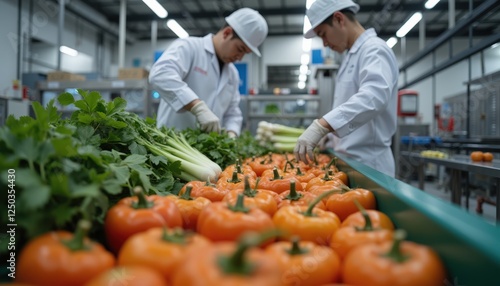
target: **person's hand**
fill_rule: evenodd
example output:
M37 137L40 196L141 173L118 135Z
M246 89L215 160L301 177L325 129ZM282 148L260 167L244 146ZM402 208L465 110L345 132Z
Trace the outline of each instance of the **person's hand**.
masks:
M294 150L295 157L298 161L302 161L307 164L309 162L307 158L314 160L313 150L321 139L328 133L330 132L329 129L322 126L317 119L316 119L302 134L298 139L297 143Z
M233 131L228 131L227 134L229 138L233 139L237 138L237 134Z
M195 116L197 120L200 125L200 129L205 132L210 132L214 131L219 133L221 129L219 119L208 107L203 101L200 101L191 108L190 112Z
M319 149L320 150L324 150L335 147L334 146L333 139L333 135L332 133L328 133L318 142L317 146Z

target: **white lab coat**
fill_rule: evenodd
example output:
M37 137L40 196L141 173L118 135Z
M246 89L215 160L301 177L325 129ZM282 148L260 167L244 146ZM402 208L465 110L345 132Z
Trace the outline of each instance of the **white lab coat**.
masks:
M212 33L202 37L191 37L177 40L172 43L151 68L149 79L151 86L160 94L161 99L157 115L157 126L174 127L179 130L190 128L198 128L195 116L189 112L182 109L185 105L198 98L204 101L211 110L221 120L221 127L239 134L241 130L242 120L242 113L239 107L240 98L239 89L239 74L233 63L223 65L222 74L220 71L219 64L212 41Z
M397 118L396 110L397 106L397 83L399 75L398 64L393 52L382 39L378 38L374 29L368 29L356 40L344 59L337 74L334 95L333 109L323 117L334 129L334 151L346 154L371 167L391 176L395 176L395 163L391 148L391 140L396 130Z

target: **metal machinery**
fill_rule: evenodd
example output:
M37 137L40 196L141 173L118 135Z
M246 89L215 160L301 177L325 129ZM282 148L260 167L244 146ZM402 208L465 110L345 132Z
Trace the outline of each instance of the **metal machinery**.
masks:
M448 138L443 138L444 147L449 148L450 153L466 155L473 151L493 152L496 161L500 159L500 117L498 113L500 109L500 72L496 72L470 81L466 83L470 89L469 93L465 92L445 99L444 104L448 105L450 110L450 116L453 120L453 130ZM490 198L495 196L498 198L498 187L499 181L492 178L479 175L471 175L463 178L466 188L465 195L469 196L469 189L475 194L478 204L477 212L482 213L482 203L488 203L494 205L498 204Z
M124 98L127 102L127 111L133 112L143 117L153 117L158 103L160 99L153 98L151 89L148 83L147 79L115 79L111 80L81 81L46 81L38 82L37 89L39 96L40 102L45 105L50 100L59 94L66 91L74 94L76 89L81 89L91 91L96 91L100 92L102 97L109 100L116 96ZM75 109L71 106L65 107L58 106L63 113L70 113Z
M318 111L321 99L315 95L301 94L303 95L252 95L242 97L242 104L245 108L243 111L245 124L244 128L254 134L260 121L265 121L295 127L307 127L314 119L318 117Z
M319 117L327 113L332 110L333 106L334 93L335 89L335 78L337 74L339 67L338 65L320 65L316 67L315 77L317 81L318 94L321 99L319 110Z
M451 115L454 119L454 134L468 135L466 137L473 139L500 139L500 117L498 113L500 109L500 71L488 76L473 80L467 83L471 89L469 98L465 92L451 97L445 98L444 102L450 105Z
M335 85L335 79L338 69L338 65L320 65L316 66L315 77L317 81L318 94L278 95L269 94L265 95L256 95L242 96L241 106L244 116L244 127L252 133L256 131L258 122L262 120L294 127L307 127L315 119L325 114L331 110L333 106L333 102Z

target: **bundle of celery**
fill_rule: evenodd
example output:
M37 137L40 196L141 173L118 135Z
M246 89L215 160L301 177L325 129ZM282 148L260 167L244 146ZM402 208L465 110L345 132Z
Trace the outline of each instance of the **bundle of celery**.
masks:
M292 152L297 142L298 137L303 133L305 129L301 128L296 128L274 123L270 123L265 121L260 121L258 125L256 139L260 141L262 145L267 145L271 144L276 149L280 151L288 152Z
M159 157L167 160L170 165L180 161L180 174L175 176L185 181L198 180L204 181L208 180L215 181L221 172L221 167L215 163L189 144L182 134L178 133L171 129L161 129L156 128L154 120L143 119L133 113L125 111L126 102L122 98L117 98L110 102L105 102L98 92L88 92L77 90L83 99L76 101L72 94L66 93L61 94L58 99L61 105L73 104L78 108L72 115L70 120L73 124L91 126L100 137L101 143L101 148L111 150L118 150L124 153L140 154L141 155L152 154Z

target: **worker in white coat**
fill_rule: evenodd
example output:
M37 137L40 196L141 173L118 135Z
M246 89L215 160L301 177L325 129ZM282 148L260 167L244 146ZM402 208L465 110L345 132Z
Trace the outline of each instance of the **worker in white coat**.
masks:
M239 107L240 98L239 87L240 78L237 70L233 63L242 59L245 54L253 52L260 57L258 47L267 37L268 27L264 18L255 10L248 8L241 8L225 18L227 24L214 35L210 33L204 37L191 37L175 40L164 52L151 68L149 79L152 86L160 95L161 99L157 114L157 126L174 127L179 130L190 128L199 128L206 132L219 132L223 129L227 131L229 136L235 137L241 133L242 113Z
M332 110L313 122L299 138L294 151L296 159L306 162L313 157L313 150L324 136L328 134L333 138L333 149L338 153L345 154L371 167L391 176L395 177L395 163L391 148L391 140L396 130L397 84L399 73L397 61L393 52L382 39L378 38L374 29L364 29L354 16L359 9L359 5L349 0L316 0L306 12L312 27L304 34L304 38L311 38L316 35L322 38L324 45L339 53L347 52L337 73Z

